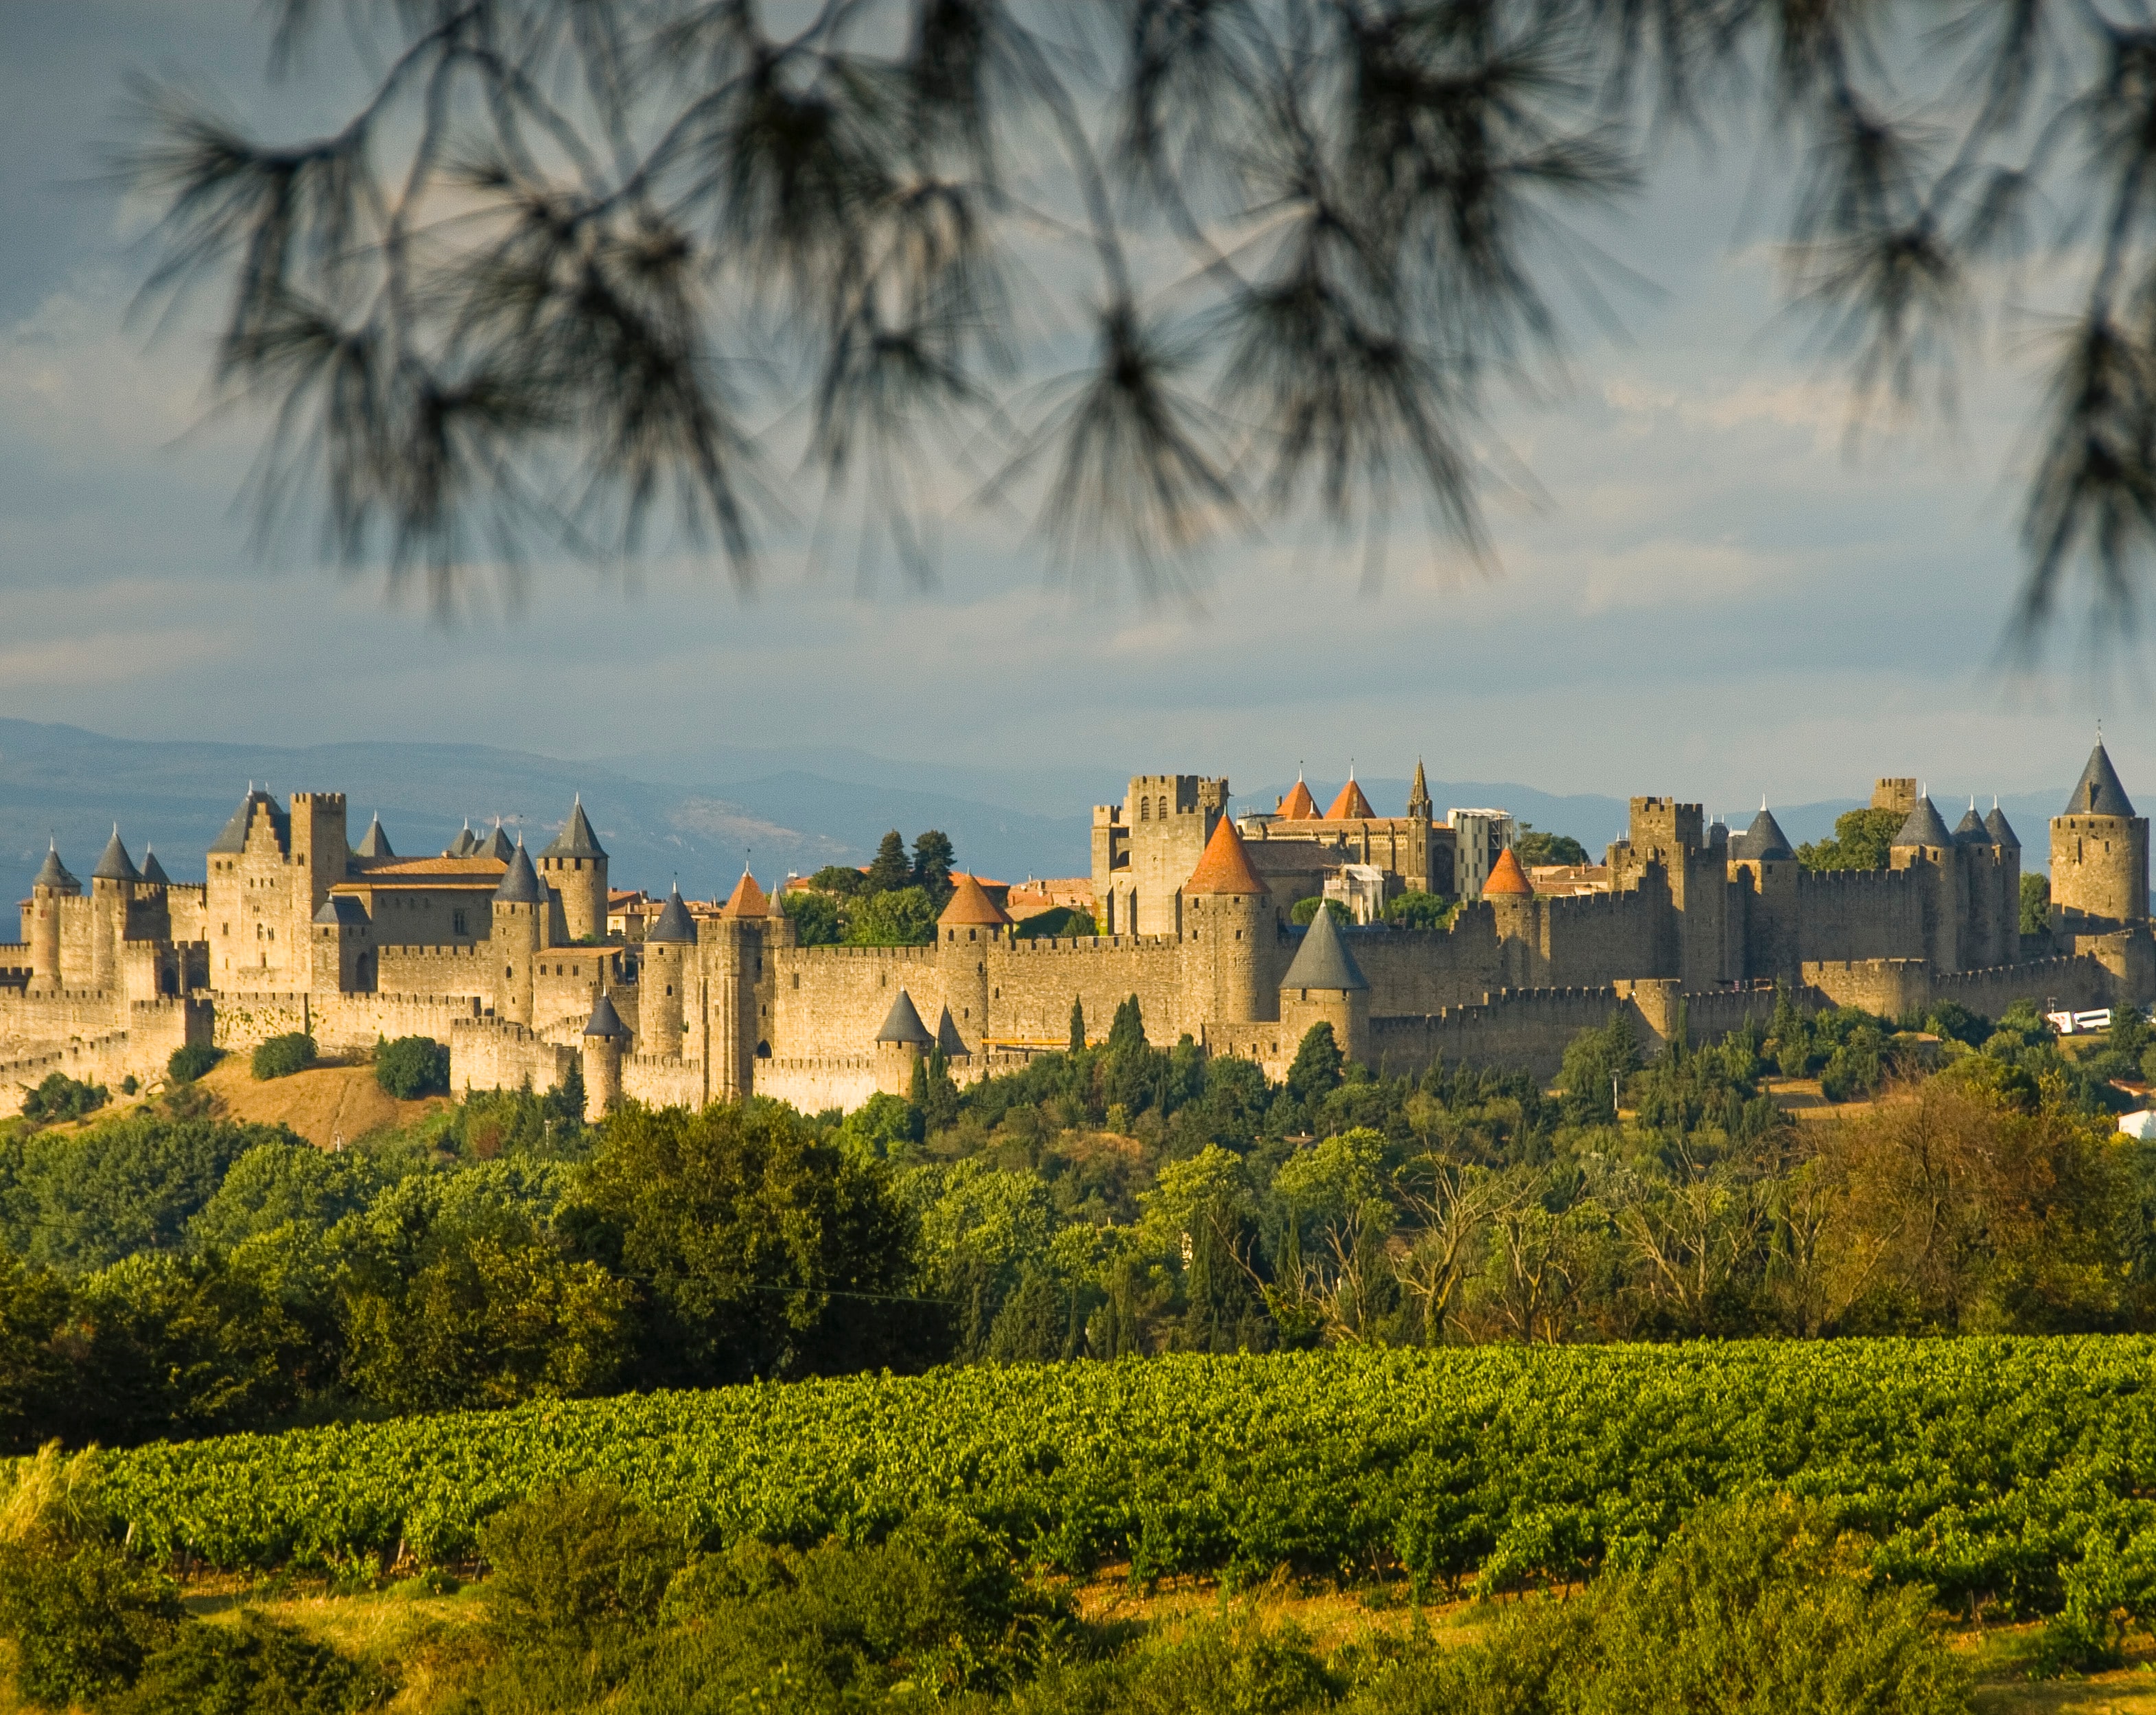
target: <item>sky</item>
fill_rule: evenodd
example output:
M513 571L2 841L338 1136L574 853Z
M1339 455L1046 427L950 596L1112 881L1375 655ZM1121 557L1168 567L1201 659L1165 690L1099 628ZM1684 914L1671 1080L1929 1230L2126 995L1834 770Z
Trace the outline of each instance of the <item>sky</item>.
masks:
M1773 249L1756 210L1775 192L1772 154L1674 144L1639 201L1578 234L1654 287L1617 296L1620 335L1579 316L1564 386L1498 412L1501 446L1533 474L1537 501L1492 500L1495 566L1478 569L1416 530L1395 530L1379 586L1366 588L1361 549L1288 529L1224 545L1196 604L1149 605L1110 568L1066 585L1024 529L970 509L947 520L939 581L926 591L888 572L862 584L850 550L823 564L805 533L781 537L747 597L716 567L662 556L634 572L538 565L521 609L473 611L445 626L367 576L341 576L290 545L258 555L236 502L259 424L204 416L204 345L190 325L154 342L126 313L143 266L142 213L98 178L131 72L182 74L244 111L290 112L290 96L261 93L264 43L251 0L84 0L0 9L0 714L123 735L300 744L356 739L469 740L570 756L851 744L883 755L1001 770L1058 760L1278 781L1296 767L1404 776L1419 755L1440 779L1522 781L1553 792L1671 793L1721 806L1863 796L1875 775L1916 775L1940 798L2071 786L2099 719L2129 790L2156 796L2156 733L2132 672L2094 670L2069 636L2041 673L2009 673L1998 650L2020 570L2014 530L2028 379L2011 361L1966 371L1960 420L1845 438L1846 397L1780 310Z

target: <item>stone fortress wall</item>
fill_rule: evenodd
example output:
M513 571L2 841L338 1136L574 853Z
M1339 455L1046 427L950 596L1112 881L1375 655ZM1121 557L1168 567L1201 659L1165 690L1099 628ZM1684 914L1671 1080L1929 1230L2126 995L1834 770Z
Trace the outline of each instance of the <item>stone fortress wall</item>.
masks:
M1881 781L1873 801L1906 817L1887 870L1815 873L1799 866L1768 811L1738 836L1668 797L1635 798L1626 837L1609 848L1608 892L1537 896L1509 852L1494 860L1484 890L1441 931L1292 924L1282 887L1341 861L1376 864L1391 888L1430 888L1450 848L1418 774L1408 817L1378 818L1353 781L1322 816L1301 787L1272 815L1231 818L1226 781L1196 776L1137 776L1123 803L1095 811L1096 936L1024 940L978 883L963 877L929 946L807 947L749 875L719 910L692 916L676 894L636 943L603 936L608 860L580 803L536 859L495 830L432 858L398 858L377 823L350 845L341 795L249 792L208 854L204 884L173 883L151 858L138 870L116 832L85 886L52 853L22 909L22 943L0 948L0 1112L50 1069L99 1079L155 1077L182 1041L244 1049L282 1032L306 1030L331 1053L410 1033L446 1042L458 1088L556 1088L578 1067L594 1112L620 1098L690 1104L758 1093L822 1109L905 1088L919 1057L939 1046L966 1082L1066 1045L1074 1001L1098 1042L1122 1001L1137 996L1149 1037L1286 1068L1311 1021L1331 1020L1351 1055L1400 1074L1445 1058L1553 1073L1573 1035L1623 1011L1650 1042L1666 1041L1681 1010L1694 1036L1716 1035L1773 1007L1778 985L1809 1005L1849 1004L1899 1017L1947 998L1992 1015L2019 999L2080 1007L2156 998L2148 898L2148 833L2099 745L2051 837L2056 904L2048 932L2025 939L2019 926L2020 843L1997 811L1952 830L1907 780Z

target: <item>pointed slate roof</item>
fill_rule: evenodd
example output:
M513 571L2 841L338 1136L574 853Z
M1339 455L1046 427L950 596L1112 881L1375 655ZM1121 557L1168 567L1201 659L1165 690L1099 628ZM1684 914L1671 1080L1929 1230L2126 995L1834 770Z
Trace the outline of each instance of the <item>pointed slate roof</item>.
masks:
M936 1035L937 1044L947 1057L956 1057L966 1056L969 1053L947 1005L942 1008Z
M1740 851L1734 854L1747 859L1768 861L1790 860L1794 854L1776 818L1763 803L1743 837L1744 843Z
M33 879L33 886L60 890L80 890L80 884L76 878L68 871L58 856L55 841L49 847L48 856Z
M997 905L975 877L968 873L956 877L953 894L938 919L939 926L1006 926L1014 920Z
M2102 744L2099 740L2062 814L2069 816L2102 816L2133 818L2135 812Z
M364 858L388 858L395 855L380 822L377 811L355 851L355 855Z
M155 855L153 849L146 847L141 873L141 879L146 883L162 886L170 886L169 878Z
M1288 796L1279 801L1276 814L1281 820L1317 820L1320 813L1299 770L1297 782Z
M1341 991L1366 991L1369 985L1348 950L1332 910L1320 906L1281 984L1282 988Z
M357 928L367 926L370 920L365 909L357 898L346 895L331 895L317 911L312 920L316 924Z
M479 842L470 829L468 817L463 827L443 855L447 857L461 858L478 854Z
M646 931L645 938L648 942L693 944L697 939L695 924L685 907L676 883L660 913Z
M207 851L214 855L235 855L243 852L254 810L258 805L266 807L281 837L288 830L288 817L278 809L275 800L268 792L250 789L236 811Z
M721 915L729 918L763 918L771 915L767 898L747 868L721 909Z
M629 1033L622 1022L608 996L603 992L598 996L583 1033L586 1038L626 1038Z
M1952 831L1957 844L1990 844L1991 837L1984 822L1976 811L1973 797L1965 815Z
M514 850L506 868L492 897L495 901L501 903L534 904L540 903L542 896L535 871L521 839Z
M917 1045L925 1047L933 1045L934 1039L927 1029L906 991L901 988L882 1026L875 1037L875 1042Z
M93 879L101 879L134 882L141 879L140 873L129 855L121 840L116 823L109 842L93 872Z
M1986 829L1994 844L2007 849L2020 850L2020 843L2008 820L1994 801L1994 806L1985 818Z
M473 855L490 857L506 862L511 858L513 847L498 821L489 834L477 842Z
M1954 842L1931 798L1927 795L1921 796L1891 843L1894 847L1922 847L1944 848Z
M603 858L608 855L599 845L581 805L580 793L573 802L572 815L557 837L541 852L542 858Z
M1348 779L1326 813L1327 820L1371 819L1376 815L1366 796L1354 778L1352 765Z
M1200 859L1183 888L1183 895L1266 895L1270 891L1255 871L1230 817L1222 816Z
M1494 895L1532 896L1532 888L1513 850L1508 847L1502 851L1481 889L1485 897Z

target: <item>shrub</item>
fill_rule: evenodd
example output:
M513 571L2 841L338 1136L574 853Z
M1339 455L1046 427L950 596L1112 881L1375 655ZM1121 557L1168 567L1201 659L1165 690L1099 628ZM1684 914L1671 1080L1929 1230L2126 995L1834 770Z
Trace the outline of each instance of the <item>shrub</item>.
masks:
M169 1639L182 1616L172 1584L106 1543L89 1542L74 1545L16 1544L0 1545L0 1633L15 1644L17 1693L28 1702L58 1708L94 1702L132 1684L146 1658Z
M448 1047L426 1036L408 1036L377 1046L375 1057L375 1077L381 1088L394 1098L405 1100L449 1090L450 1063Z
M501 1631L511 1640L535 1636L543 1641L587 1642L609 1632L640 1629L654 1619L669 1581L687 1557L679 1533L638 1508L611 1484L549 1488L514 1503L495 1515L480 1532L480 1549L490 1569L484 1590Z
M20 1111L27 1119L51 1122L79 1119L105 1104L110 1096L105 1086L85 1083L59 1073L49 1074L37 1087L26 1092Z
M316 1057L316 1046L311 1034L295 1032L268 1039L254 1050L251 1064L254 1078L264 1081L290 1075L311 1066Z
M164 1715L172 1711L280 1712L280 1715L353 1715L381 1702L391 1687L371 1671L296 1631L253 1613L244 1613L234 1625L187 1624L144 1663L133 1691L107 1706L117 1715Z
M206 1043L190 1043L173 1051L167 1062L167 1078L175 1083L184 1084L197 1080L223 1057L223 1051Z

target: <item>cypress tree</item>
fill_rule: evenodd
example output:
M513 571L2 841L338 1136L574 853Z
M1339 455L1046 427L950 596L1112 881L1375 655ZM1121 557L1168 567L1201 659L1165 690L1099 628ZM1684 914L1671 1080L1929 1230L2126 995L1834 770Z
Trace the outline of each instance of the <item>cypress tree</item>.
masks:
M884 837L867 875L867 892L876 893L897 890L912 884L913 868L902 837L896 829L892 829Z
M1075 1056L1083 1052L1086 1047L1086 1026L1081 999L1074 999L1070 1017L1070 1034L1069 1052Z

